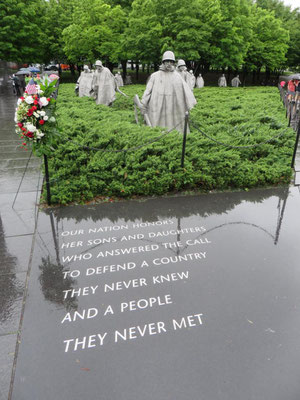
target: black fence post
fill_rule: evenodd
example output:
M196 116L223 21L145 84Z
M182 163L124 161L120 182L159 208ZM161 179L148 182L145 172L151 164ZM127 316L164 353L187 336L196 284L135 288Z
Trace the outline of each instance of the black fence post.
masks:
M48 160L46 155L44 154L45 173L46 179L47 197L47 201L48 205L51 205L51 199L50 186L49 177L48 164Z
M292 160L291 164L291 168L295 167L294 166L296 154L298 146L300 133L300 122L299 120L298 125L297 134L295 144Z
M181 163L181 167L184 168L185 149L186 145L186 140L187 130L188 124L189 112L186 112L185 115L184 128L183 141L182 152Z

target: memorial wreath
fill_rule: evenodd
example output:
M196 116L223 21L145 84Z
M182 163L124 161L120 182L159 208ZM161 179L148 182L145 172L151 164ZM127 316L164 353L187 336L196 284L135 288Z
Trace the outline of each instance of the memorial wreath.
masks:
M39 156L43 155L49 155L54 149L57 133L55 126L54 109L55 99L51 97L52 93L57 89L56 84L56 80L52 81L46 78L37 82L32 79L26 87L24 95L18 99L15 116L16 132L22 140L22 145L26 148L28 144L32 149L35 155Z

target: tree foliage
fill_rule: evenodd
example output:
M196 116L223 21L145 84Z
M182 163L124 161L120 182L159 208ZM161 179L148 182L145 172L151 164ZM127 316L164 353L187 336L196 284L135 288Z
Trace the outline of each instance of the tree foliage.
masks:
M97 57L111 64L127 58L145 63L159 63L164 50L173 50L177 57L213 68L258 70L262 68L275 69L286 67L297 68L300 63L300 16L299 9L293 10L281 0L175 0L167 2L155 0L69 0L7 0L0 4L0 59L28 62L46 62L51 60L74 63L93 62Z
M0 59L8 61L33 62L43 58L43 44L45 39L45 35L41 28L40 22L44 5L43 0L8 0L0 2Z
M65 45L64 50L69 60L75 63L79 60L89 60L91 63L95 58L99 58L114 62L118 61L121 50L120 46L121 36L125 22L125 13L119 5L113 7L101 0L88 0L78 3L75 7L73 14L72 23L64 29L62 33Z

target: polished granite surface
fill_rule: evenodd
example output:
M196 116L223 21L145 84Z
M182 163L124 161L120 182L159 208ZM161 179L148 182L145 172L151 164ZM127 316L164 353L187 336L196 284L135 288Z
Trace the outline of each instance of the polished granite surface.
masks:
M299 376L300 362L299 262L300 250L300 196L298 188L285 188L155 199L88 206L77 206L52 209L39 214L34 251L12 398L16 400L39 399L146 399L195 399L232 400L248 399L297 400L300 392Z

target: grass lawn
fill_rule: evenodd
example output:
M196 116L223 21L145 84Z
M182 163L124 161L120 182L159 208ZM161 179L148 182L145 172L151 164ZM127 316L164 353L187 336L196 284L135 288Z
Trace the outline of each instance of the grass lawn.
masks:
M97 106L92 99L75 97L74 84L60 84L55 117L61 134L61 140L49 161L52 202L60 204L83 203L97 198L101 200L111 198L158 195L185 190L226 190L277 185L290 182L292 172L290 165L295 138L294 130L286 127L285 111L280 101L278 89L273 87L225 88L208 87L193 90L198 103L191 113L191 133L187 136L185 168L181 168L182 135L176 131L170 132L157 141L132 151L124 152L108 152L112 150L126 149L139 146L160 136L164 130L160 128L152 128L136 124L134 115L133 96L137 93L141 98L145 85L133 85L120 88L130 97L126 98L118 94L113 107ZM205 136L196 129L195 125L199 126ZM274 137L278 138L268 143L264 143ZM46 198L45 189L42 197Z

